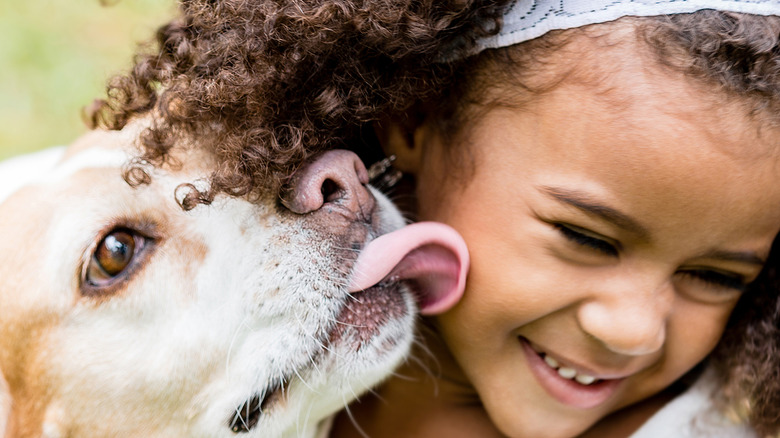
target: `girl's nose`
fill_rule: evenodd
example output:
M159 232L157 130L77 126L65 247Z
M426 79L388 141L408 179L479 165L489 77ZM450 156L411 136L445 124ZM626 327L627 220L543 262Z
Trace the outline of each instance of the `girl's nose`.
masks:
M612 281L602 285L603 289L592 298L582 303L578 309L577 316L581 328L591 336L599 341L611 351L620 354L634 356L651 354L660 350L666 340L666 329L674 298L674 287L667 281L662 283L627 279L623 281Z

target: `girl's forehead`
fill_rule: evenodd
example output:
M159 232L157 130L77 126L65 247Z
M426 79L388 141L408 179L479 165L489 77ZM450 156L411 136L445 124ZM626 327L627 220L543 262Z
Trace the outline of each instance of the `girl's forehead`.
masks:
M680 229L686 228L695 216L723 232L743 227L765 230L764 234L774 236L780 223L779 147L780 131L761 114L754 111L754 102L726 92L721 87L663 65L634 31L634 23L627 21L611 34L581 32L567 36L564 45L526 64L508 65L520 68L524 65L530 69L519 74L520 83L505 79L513 75L498 74L479 116L471 120L459 139L471 155L478 157L489 149L498 148L508 169L500 185L511 187L520 173L543 174L566 174L574 185L594 180L609 188L611 196L633 206L636 215L650 217L665 224L680 224ZM533 168L520 171L511 167L520 160L534 163ZM494 161L483 167L477 159L476 172L495 172ZM501 63L488 65L487 71L501 70ZM485 138L492 138L496 141L486 145Z
M502 108L491 111L470 135L468 156L476 158L474 168L475 180L482 181L470 193L475 196L492 197L496 190L522 191L550 187L579 191L584 195L638 218L652 230L666 229L668 236L688 237L706 227L714 242L720 235L726 242L751 232L751 248L767 250L780 225L780 148L772 141L780 135L758 128L748 115L736 110L721 117L701 109L695 100L690 104L669 99L665 91L662 96L649 95L634 104L619 111L594 95L595 91L582 87L563 87L521 110ZM488 180L481 179L486 174L495 175Z
M474 88L479 95L468 96L473 100L489 104L523 105L529 101L544 98L547 93L565 85L577 85L594 90L592 97L610 104L615 111L620 112L627 106L641 107L647 91L669 90L665 99L658 98L655 102L666 104L671 111L680 103L701 103L706 113L719 112L718 117L729 118L726 113L741 109L754 113L754 118L777 119L776 115L760 108L773 108L772 97L767 95L764 102L756 102L756 93L739 95L735 92L728 92L729 84L719 82L718 77L699 72L687 71L682 66L698 63L684 48L671 49L672 43L662 51L647 38L658 23L634 17L624 17L617 21L568 30L504 49L508 56L485 56L486 62L476 62L476 82L481 85ZM696 97L676 96L681 92L690 94L698 90ZM731 63L747 62L735 56Z
M779 149L776 139L780 139L780 124L773 121L777 116L766 111L757 111L754 98L726 92L722 86L668 67L659 61L649 46L636 35L637 22L627 20L607 27L610 32L578 32L564 38L564 44L528 64L520 63L514 67L527 69L517 75L518 81L506 80L507 75L499 75L490 87L487 107L496 106L516 107L532 113L539 106L557 106L547 115L561 115L587 111L591 117L584 122L617 125L623 130L622 136L652 136L659 130L666 130L668 134L689 135L692 129L717 138L716 144L734 145L723 150L738 157L772 157ZM487 70L501 69L500 63L491 65Z
M739 99L732 99L682 75L655 67L647 68L642 63L616 70L596 88L577 80L560 82L552 91L539 95L519 107L500 107L489 110L482 125L467 136L477 157L491 150L488 155L502 154L506 169L501 186L521 186L524 179L538 185L560 184L567 188L583 188L630 211L635 216L678 230L689 230L692 226L707 227L715 234L734 236L742 228L759 231L767 249L780 224L780 151L778 130L757 120ZM496 172L494 159L478 160L476 173ZM513 168L522 161L523 170Z

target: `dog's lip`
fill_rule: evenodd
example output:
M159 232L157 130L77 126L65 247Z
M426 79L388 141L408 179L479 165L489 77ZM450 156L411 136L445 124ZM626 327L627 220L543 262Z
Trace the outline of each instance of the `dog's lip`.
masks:
M344 342L351 342L355 346L367 343L383 331L391 321L398 321L410 312L409 306L406 299L399 290L401 286L396 284L388 287L371 287L347 298L341 310L334 320L335 324L328 335L328 345L338 345Z
M359 256L353 268L353 273L349 286L349 292L356 292L367 289L381 282L394 282L405 280L410 283L417 294L418 303L422 314L435 314L443 312L452 307L461 297L465 288L465 281L469 263L469 258L466 243L457 231L444 224L433 222L421 222L406 226L398 230L381 236L368 243Z

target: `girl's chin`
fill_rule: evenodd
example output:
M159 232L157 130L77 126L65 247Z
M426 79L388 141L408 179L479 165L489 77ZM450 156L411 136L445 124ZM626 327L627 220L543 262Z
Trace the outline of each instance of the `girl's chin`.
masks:
M508 421L504 424L499 421L494 422L504 436L516 438L535 438L539 437L550 438L574 438L580 436L591 428L598 419L583 418L580 415L575 418L571 416L545 415L532 416L531 418L519 419L519 415L516 411L506 413Z

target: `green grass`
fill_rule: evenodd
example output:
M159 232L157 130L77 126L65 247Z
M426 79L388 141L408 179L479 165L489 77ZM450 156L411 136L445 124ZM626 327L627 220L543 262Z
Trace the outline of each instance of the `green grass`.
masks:
M114 74L129 68L136 45L151 38L155 29L172 15L175 9L175 0L122 0L111 6L101 6L99 0L2 0L0 4L0 159L54 145L69 143L86 130L81 118L81 109L94 99L104 96L106 80Z

